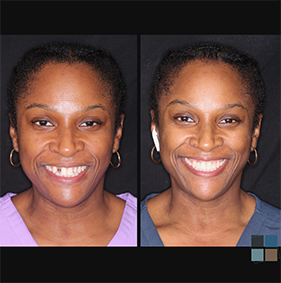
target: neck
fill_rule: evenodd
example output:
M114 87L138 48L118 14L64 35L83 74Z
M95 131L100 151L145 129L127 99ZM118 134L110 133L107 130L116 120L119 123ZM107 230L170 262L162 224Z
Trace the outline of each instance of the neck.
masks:
M95 231L99 231L103 229L103 226L106 226L106 221L110 212L109 195L103 188L103 182L98 185L89 197L79 204L73 207L64 207L54 204L39 193L37 189L33 187L29 191L29 202L27 210L26 209L28 217L32 221L30 225L30 231L36 240L36 233L41 232L45 235L47 239L54 239L54 241L63 243L75 243L75 239L80 240L87 237Z
M43 195L33 186L30 190L30 203L29 205L30 209L30 213L36 210L36 214L40 214L45 215L46 218L50 218L54 216L59 220L66 221L75 221L76 218L87 217L99 211L106 206L106 201L105 197L106 193L103 189L103 185L98 185L88 197L80 203L74 206L70 207L61 206L55 203L48 199Z
M204 201L197 199L181 189L172 186L168 193L170 193L170 200L167 204L169 213L171 218L178 223L183 223L196 230L208 230L221 229L224 227L234 226L244 221L244 216L248 215L248 211L249 206L247 206L249 195L240 189L240 187L232 188L220 196L214 199L208 201Z

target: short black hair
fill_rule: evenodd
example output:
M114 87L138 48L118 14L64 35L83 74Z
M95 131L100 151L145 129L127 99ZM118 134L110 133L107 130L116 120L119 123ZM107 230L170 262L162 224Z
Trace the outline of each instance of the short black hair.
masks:
M254 104L253 130L258 125L259 121L259 116L262 112L265 98L264 89L264 83L261 76L258 64L253 58L248 55L244 54L233 48L214 43L198 43L193 45L189 45L176 49L172 49L166 52L162 60L158 66L152 82L150 105L155 114L155 121L158 126L159 124L159 111L158 106L160 98L164 94L169 94L170 88L173 84L175 78L179 75L182 68L192 61L213 62L220 62L228 64L236 71L240 78L245 91L251 98Z
M14 68L8 85L8 98L10 119L13 127L17 130L17 113L16 108L20 98L24 97L27 95L34 78L47 63L66 63L68 64L83 63L92 68L98 75L100 80L105 86L106 94L111 96L115 114L115 133L121 122L120 115L125 113L126 91L124 78L118 65L112 56L105 50L88 45L76 43L68 43L59 41L61 42L50 42L33 48L26 52Z

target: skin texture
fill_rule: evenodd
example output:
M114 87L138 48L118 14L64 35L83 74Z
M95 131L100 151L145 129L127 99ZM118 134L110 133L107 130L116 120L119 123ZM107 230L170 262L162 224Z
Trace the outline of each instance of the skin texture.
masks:
M39 245L107 245L118 229L125 205L124 201L104 190L104 177L112 155L119 147L123 124L124 115L121 124L114 137L114 121L115 117L111 98L101 92L102 88L97 75L87 65L81 64L68 65L50 63L43 68L36 77L31 87L30 93L20 100L17 106L18 132L11 125L10 132L15 150L19 152L22 168L32 183L32 188L12 198L16 207L23 218L31 234ZM53 175L46 169L45 165L61 167L87 166L85 171L76 178L59 178Z
M262 116L258 127L252 131L254 106L250 97L244 94L244 90L238 76L231 67L223 63L206 63L195 61L185 66L170 88L170 94L161 96L159 104L159 128L154 121L154 112L151 111L152 120L151 130L155 127L160 140L160 151L162 162L171 177L171 188L148 201L147 207L162 240L165 245L184 245L205 246L236 245L255 208L255 201L253 197L247 194L240 189L242 171L249 157L250 151L256 148ZM214 172L204 172L192 169L187 163L185 157L192 161L225 161L224 165Z

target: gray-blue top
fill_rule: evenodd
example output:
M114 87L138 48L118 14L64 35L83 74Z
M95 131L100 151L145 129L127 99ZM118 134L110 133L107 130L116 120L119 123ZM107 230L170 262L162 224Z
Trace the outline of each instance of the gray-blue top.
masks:
M256 195L249 193L250 195L254 196L256 200L256 204L255 211L244 230L236 246L251 246L251 235L277 235L277 245L281 247L281 210L275 207L268 204L260 199ZM149 195L142 201L141 206L141 246L164 246L162 241L152 220L148 212L146 204L147 200L157 195L158 194L154 193Z

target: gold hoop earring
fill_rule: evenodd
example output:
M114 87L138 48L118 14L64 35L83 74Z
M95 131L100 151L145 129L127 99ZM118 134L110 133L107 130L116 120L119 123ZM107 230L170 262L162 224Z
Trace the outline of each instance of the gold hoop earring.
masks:
M258 156L257 151L258 150L254 149L255 155L255 160L252 164L248 159L248 163L252 166L256 164Z
M121 158L119 153L117 152L119 151L114 152L117 154L118 159L118 163L115 167L111 161L110 162L111 166L114 168L118 168L120 166L121 162Z
M154 151L156 147L157 146L154 146L151 151L151 159L156 163L162 162L161 161L161 157L159 160L155 160L153 156L154 155Z
M16 150L14 149L13 148L10 154L10 162L12 166L16 167L20 166L21 163L19 162L18 164L14 164L12 160L13 154L13 152Z

